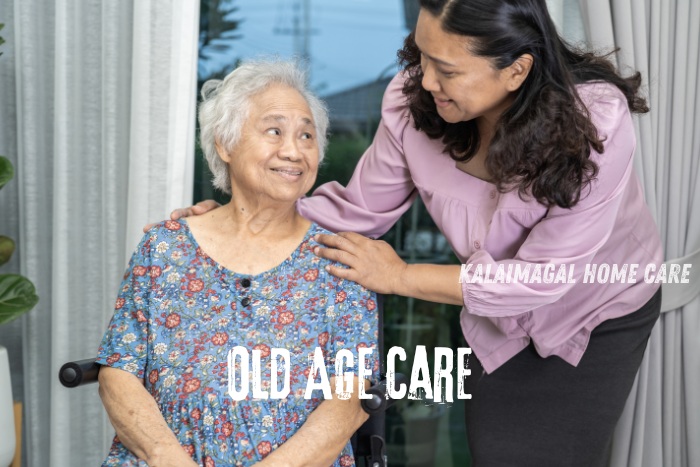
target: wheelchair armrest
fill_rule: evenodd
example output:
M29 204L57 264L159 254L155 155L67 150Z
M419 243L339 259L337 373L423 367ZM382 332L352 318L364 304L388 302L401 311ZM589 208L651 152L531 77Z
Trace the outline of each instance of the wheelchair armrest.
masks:
M361 399L361 405L364 411L371 416L386 411L396 400L387 396L387 379L382 379L378 384L374 385L365 392L372 395L372 397L368 399ZM394 390L397 391L402 383L408 385L409 381L407 376L400 373L396 373L394 379Z
M92 358L78 361L65 363L59 370L59 379L62 385L68 388L73 388L79 386L96 382L101 365L96 363L96 359ZM384 379L377 384L369 388L365 393L373 395L370 399L361 399L361 405L364 411L371 415L377 414L386 411L396 400L387 397L387 380ZM408 378L400 373L396 373L394 380L394 389L398 390L400 384L408 384Z
M101 365L96 363L96 359L92 358L73 362L68 362L63 365L59 371L59 379L62 385L68 388L73 388L82 385L96 382Z

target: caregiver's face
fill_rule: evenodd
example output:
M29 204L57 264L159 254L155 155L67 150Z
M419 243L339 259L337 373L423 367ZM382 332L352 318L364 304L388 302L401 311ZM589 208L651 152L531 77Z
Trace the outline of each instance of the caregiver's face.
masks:
M421 8L416 28L415 41L421 53L421 66L423 74L422 87L433 95L438 114L446 121L452 123L481 118L496 121L512 102L507 70L498 70L489 58L478 56L470 52L469 43L474 39L462 35L450 33L443 30L440 19Z

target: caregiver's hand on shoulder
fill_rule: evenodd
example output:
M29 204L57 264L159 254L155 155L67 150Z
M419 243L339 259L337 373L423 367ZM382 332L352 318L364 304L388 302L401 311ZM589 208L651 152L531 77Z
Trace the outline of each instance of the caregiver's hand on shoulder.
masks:
M177 220L181 218L199 215L203 214L219 206L217 202L213 200L205 200L189 207L176 209L170 213L170 220ZM148 232L156 223L147 224L143 229L144 233Z
M381 294L400 294L403 277L407 264L396 253L392 247L384 241L378 240L372 240L359 234L351 232L341 232L336 235L319 234L314 238L320 243L328 248L315 247L314 252L317 256L347 265L349 269L336 266L328 266L328 271L338 277L356 282L368 289Z

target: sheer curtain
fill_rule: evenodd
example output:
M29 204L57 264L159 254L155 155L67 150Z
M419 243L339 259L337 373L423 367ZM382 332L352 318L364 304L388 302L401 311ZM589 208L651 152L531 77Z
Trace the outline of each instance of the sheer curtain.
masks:
M15 163L17 176L2 199L3 233L8 230L18 241L20 255L12 266L34 280L41 300L38 306L18 322L0 328L0 339L12 353L14 398L24 400L24 463L30 467L100 465L113 432L101 406L95 386L69 390L59 387L57 370L63 361L93 357L112 310L117 288L130 254L140 238L142 225L163 218L171 209L191 203L199 3L186 0L126 0L115 2L96 0L4 0L0 5L0 22L8 23L2 33L6 40L0 60L0 102L4 112L0 128L0 151Z
M648 0L641 2L626 0L580 0L588 36L595 45L605 47L618 46L623 50L617 57L619 65L640 70L647 86L651 112L637 120L638 146L637 169L644 183L646 199L654 212L662 235L667 262L691 264L691 284L664 285L663 314L652 335L646 355L614 438L611 466L687 467L700 465L700 398L697 393L700 382L700 270L700 83L699 79L700 2L693 0Z

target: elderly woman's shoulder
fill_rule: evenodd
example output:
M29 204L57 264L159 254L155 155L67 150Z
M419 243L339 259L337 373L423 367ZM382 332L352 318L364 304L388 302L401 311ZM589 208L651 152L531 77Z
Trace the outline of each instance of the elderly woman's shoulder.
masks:
M322 275L326 275L330 277L335 277L326 271L325 272L325 267L330 265L344 267L342 264L325 258L319 257L312 253L315 247L325 247L314 239L317 234L335 235L336 233L320 226L314 222L313 222L308 231L306 245L306 249L318 269Z
M318 277L325 283L336 283L337 288L342 289L349 287L354 288L356 287L358 291L368 291L362 286L354 282L339 278L333 275L324 268L330 265L344 268L348 268L344 264L314 255L312 252L316 246L325 247L314 240L314 235L321 234L335 235L336 233L322 227L313 222L309 230L307 250L312 256L314 264L313 270L317 271Z
M142 238L135 250L134 254L139 255L144 258L150 258L151 261L169 261L168 258L180 260L189 257L194 257L200 255L201 251L189 232L189 228L185 220L176 221L170 220L165 220L158 223L151 225Z
M182 219L178 221L168 220L164 220L151 226L144 235L139 246L142 248L147 247L156 248L161 242L174 242L183 240L190 237L188 233L189 231L186 220Z
M150 236L155 234L164 233L184 233L188 230L187 226L187 222L184 218L176 221L174 220L164 220L160 222L154 224L150 227L146 233L146 236Z
M321 257L316 256L313 252L315 247L325 247L315 240L315 236L320 234L335 235L335 233L322 227L313 221L310 226L304 242L305 249L312 261L318 267L319 271L325 272L325 267L332 264L335 265L337 263Z

